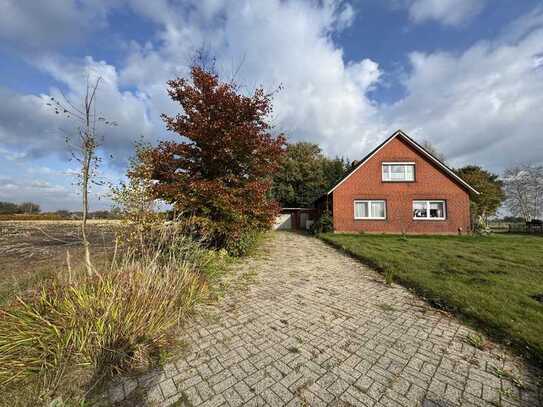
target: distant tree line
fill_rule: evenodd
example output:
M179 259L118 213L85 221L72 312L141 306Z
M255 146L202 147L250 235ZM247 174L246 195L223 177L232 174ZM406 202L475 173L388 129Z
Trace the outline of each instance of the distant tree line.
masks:
M63 209L51 212L42 212L39 204L31 202L24 202L19 204L10 202L0 201L0 215L39 215L37 214L45 215L53 215L63 219L82 219L83 215L83 211L71 211ZM120 217L120 212L118 208L114 208L110 210L101 210L90 212L88 214L89 219L116 219Z
M41 212L40 205L30 202L25 202L18 204L10 202L4 202L0 201L0 214L36 214Z

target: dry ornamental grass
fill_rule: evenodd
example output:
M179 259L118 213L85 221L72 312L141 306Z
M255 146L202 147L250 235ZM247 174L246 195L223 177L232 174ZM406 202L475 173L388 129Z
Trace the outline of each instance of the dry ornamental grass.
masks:
M130 247L117 250L111 260L95 267L95 273L90 276L80 268L68 267L33 294L6 303L0 311L0 384L6 394L17 393L20 388L33 389L28 396L35 401L45 401L59 395L76 401L88 396L99 382L116 374L152 365L160 355L160 350L169 343L176 328L182 325L197 303L208 297L207 272L212 269L218 255L203 248L196 242L174 230L167 230L149 238L143 250ZM30 399L24 399L21 403L28 403Z

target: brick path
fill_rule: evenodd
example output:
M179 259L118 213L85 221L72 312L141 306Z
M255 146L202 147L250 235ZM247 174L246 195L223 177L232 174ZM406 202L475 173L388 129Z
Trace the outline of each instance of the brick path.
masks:
M314 238L280 231L266 242L259 256L244 261L234 272L239 282L252 280L244 290L241 283L227 291L226 297L204 317L199 317L187 328L189 348L185 357L167 365L164 369L114 386L109 393L111 401L124 400L128 405L247 406L269 405L274 406L457 406L538 406L542 399L541 372L529 367L497 345L490 351L481 351L465 343L465 336L473 332L454 319L431 309L402 287L386 287L378 274Z

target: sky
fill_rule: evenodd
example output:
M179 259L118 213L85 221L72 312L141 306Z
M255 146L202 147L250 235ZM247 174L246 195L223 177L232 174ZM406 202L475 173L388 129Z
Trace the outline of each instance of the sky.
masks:
M216 57L216 69L223 79L234 79L247 94L259 86L271 91L281 88L274 96L274 110L269 119L277 133L284 132L292 142L303 140L318 143L327 155L357 160L400 127L417 140L430 142L447 157L450 166L479 165L499 174L512 165L543 162L543 61L543 4L537 0L159 0L0 0L0 201L20 202L29 200L39 203L43 210L79 209L80 201L74 176L78 168L65 141L66 135L73 134L76 123L58 115L47 104L51 97L66 97L74 103L80 103L87 79L102 78L97 95L97 112L118 125L98 128L102 138L100 180L114 184L123 179L134 142L142 139L154 144L160 140L177 138L167 132L159 114L175 114L181 111L168 97L166 81L186 75L198 49ZM91 211L110 207L106 186L95 186L92 192Z

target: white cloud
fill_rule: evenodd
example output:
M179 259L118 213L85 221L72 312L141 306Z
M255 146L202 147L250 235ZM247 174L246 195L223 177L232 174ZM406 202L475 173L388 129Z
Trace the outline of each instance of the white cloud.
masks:
M32 60L35 66L51 75L68 88L68 96L75 101L81 96L86 75L104 77L98 104L108 117L119 122L119 127L105 140L108 151L123 155L128 143L139 135L164 134L160 113L174 114L180 109L170 101L166 92L166 80L187 74L189 65L196 49L206 46L217 58L217 66L225 78L229 78L243 60L238 78L246 91L263 84L270 91L282 84L283 90L276 95L273 121L278 130L286 131L293 139L310 138L332 153L341 153L347 150L360 152L378 128L366 124L377 120L377 110L366 94L375 86L381 74L377 63L368 59L345 64L342 50L334 44L331 36L352 24L355 12L350 3L340 0L326 0L321 2L272 0L256 4L248 0L191 0L182 4L163 0L153 4L140 0L128 2L134 11L152 20L160 27L155 45L131 43L124 65L119 69L105 62L88 57L82 62L49 55L35 56ZM62 149L64 135L58 131L59 124L42 105L46 103L46 96L4 94L4 99L13 98L10 117L0 135L0 141L21 153L26 151L31 157ZM99 0L89 3L104 16L108 12ZM18 12L28 20L38 12L19 8ZM28 138L24 146L17 142L17 136L24 132ZM65 10L67 20L73 20L72 5ZM29 120L28 111L37 112ZM59 96L57 89L52 89L52 95ZM122 91L123 86L137 91Z
M49 210L54 209L66 205L71 209L75 209L79 207L78 202L78 197L74 192L62 185L54 184L41 180L36 180L31 182L27 182L17 179L4 178L0 180L0 201L16 202L18 203L28 201L39 203L42 209Z
M345 65L342 50L334 44L331 35L353 23L354 9L346 2L328 0L319 5L312 2L286 2L275 0L257 3L245 0L231 2L204 2L195 2L188 12L175 15L177 19L174 23L169 12L163 18L163 29L159 35L162 41L160 47L134 44L121 75L122 83L136 83L152 101L155 119L159 112L173 113L177 108L168 101L164 88L165 81L177 75L184 75L195 49L206 46L217 58L217 67L227 80L240 68L237 77L246 91L261 84L270 91L282 85L282 89L274 99L274 123L277 129L284 131L294 139L310 139L321 144L329 153L361 152L369 139L374 139L379 131L377 109L366 95L380 78L378 63L367 59Z
M335 25L336 29L340 31L351 26L353 23L356 16L356 13L353 7L350 3L344 4L342 10L340 7L337 12L337 21Z
M58 152L63 146L62 142L63 138L57 127L59 123L51 110L47 109L46 104L47 100L45 96L35 95L23 95L0 88L0 141L4 155L11 159L42 156L54 152Z
M22 0L0 0L0 40L14 42L16 50L31 50L40 52L45 50L49 47L57 47L63 44L72 43L83 38L85 34L104 27L106 23L107 8L113 6L117 1L87 0L81 3L69 0L26 1Z
M0 147L0 156L4 156L7 160L14 161L20 160L26 158L26 154L24 153L15 153L5 148Z
M4 196L6 194L11 194L18 190L19 186L14 182L8 179L0 179L0 197Z
M347 71L349 75L356 84L362 89L366 91L373 90L378 83L380 78L382 74L377 63L369 59L364 59L357 63L352 63L347 66Z
M427 53L415 52L410 55L412 72L405 82L408 93L407 97L384 111L388 122L395 122L423 138L429 138L458 163L474 162L483 164L497 170L518 162L540 161L543 154L543 145L539 131L543 126L543 116L539 113L543 102L543 69L539 64L543 51L543 13L540 9L539 26L532 25L525 35L504 41L508 36L490 42L480 41L459 55L443 52Z
M411 0L408 4L408 11L411 20L417 23L433 20L451 26L457 26L469 20L481 12L485 6L486 0Z
M68 176L64 173L59 173L54 170L50 172L36 171L25 166L21 166L20 171L14 175L0 177L0 201L17 202L31 201L40 204L43 211L53 211L58 209L81 210L82 204L82 199L80 189L73 176ZM91 185L89 192L89 205L91 210L97 210L111 207L110 193L106 185ZM111 181L119 174L113 174L107 171L103 171Z
M81 60L72 61L57 57L44 57L38 59L39 67L51 75L67 89L64 95L80 109L88 77L91 84L100 76L101 80L97 93L97 114L118 123L117 127L98 126L98 136L103 139L103 148L108 155L113 154L113 160L125 163L132 143L140 137L149 140L154 128L148 117L146 96L140 92L121 91L116 68L103 61L95 61L91 56ZM11 157L28 158L45 156L54 153L59 153L66 158L69 150L65 142L66 136L74 137L79 123L75 120L68 120L62 115L55 115L53 109L46 104L50 102L49 95L24 95L0 89L0 103L4 106L0 111L0 143L4 146L5 154L9 153ZM62 93L56 88L51 88L50 95L66 104Z
M34 180L36 181L32 181L30 185L31 188L46 189L53 189L56 187L50 183L46 181L38 180Z

